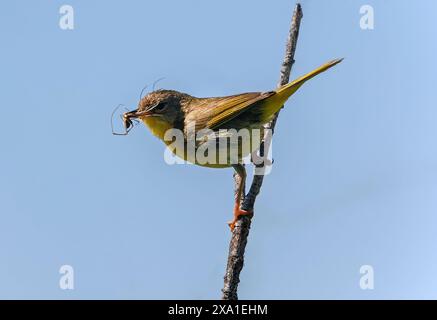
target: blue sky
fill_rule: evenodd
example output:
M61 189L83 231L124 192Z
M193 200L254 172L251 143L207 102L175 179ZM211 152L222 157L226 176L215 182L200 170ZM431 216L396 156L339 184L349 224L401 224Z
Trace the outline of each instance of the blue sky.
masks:
M217 170L186 165L170 166L163 161L164 145L139 125L126 138L111 135L110 114L120 102L133 109L143 86L165 76L159 86L202 96L218 96L250 91L265 91L276 87L294 1L197 1L10 1L0 4L0 76L2 109L0 175L0 298L111 299L212 299L220 297L230 235L226 222L232 217L232 169ZM437 298L435 271L437 267L437 221L436 82L435 1L324 1L302 0L304 14L292 79L333 58L346 57L342 64L304 85L281 113L274 140L274 166L257 201L239 292L240 298L255 299L347 299ZM59 7L67 3L75 9L75 30L59 29ZM375 30L361 30L359 8L366 3L374 6ZM59 268L65 264L73 266L75 290L59 289ZM372 265L375 277L375 290L362 290L359 286L361 265Z

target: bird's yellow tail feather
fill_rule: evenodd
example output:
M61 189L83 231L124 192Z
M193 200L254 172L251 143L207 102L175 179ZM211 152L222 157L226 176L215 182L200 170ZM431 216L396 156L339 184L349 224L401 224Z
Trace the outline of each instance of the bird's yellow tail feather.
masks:
M287 99L301 87L306 81L327 70L340 62L344 59L335 59L323 65L301 77L283 86L276 90L277 95L275 95L277 99L283 101L284 104Z

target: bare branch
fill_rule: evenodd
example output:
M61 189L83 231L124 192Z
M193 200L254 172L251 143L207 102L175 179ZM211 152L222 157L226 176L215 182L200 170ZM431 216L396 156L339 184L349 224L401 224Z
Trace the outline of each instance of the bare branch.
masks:
M242 216L237 222L231 237L226 271L224 279L224 287L222 290L222 300L237 300L238 296L237 292L239 281L239 276L244 264L244 255L250 228L252 216ZM300 23L303 16L301 5L297 3L294 10L290 29L287 41L285 56L281 69L280 78L278 85L279 87L289 82L291 70L294 63L294 56L299 33ZM254 175L254 177L249 192L242 200L242 209L252 211L254 207L255 201L259 193L262 186L264 175ZM267 123L265 126L266 129L271 129L273 134L279 112L278 111L271 122ZM238 185L239 176L234 173L235 186ZM264 151L264 140L260 148L261 157Z

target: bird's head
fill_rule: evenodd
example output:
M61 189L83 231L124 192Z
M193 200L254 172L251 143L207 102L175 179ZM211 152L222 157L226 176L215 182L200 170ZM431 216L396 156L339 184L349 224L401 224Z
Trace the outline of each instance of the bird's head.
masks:
M188 103L191 98L189 95L171 90L158 90L150 93L143 98L139 102L137 110L130 111L123 114L123 118L126 129L129 129L132 124L131 119L138 119L148 126L152 133L162 139L166 131L173 128L183 129L184 113L183 106Z

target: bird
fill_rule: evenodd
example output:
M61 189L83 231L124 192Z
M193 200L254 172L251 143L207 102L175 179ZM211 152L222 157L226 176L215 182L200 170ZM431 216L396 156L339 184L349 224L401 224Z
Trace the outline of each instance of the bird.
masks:
M244 215L253 215L251 211L243 210L240 205L247 175L242 159L257 150L260 146L262 140L265 124L272 120L275 115L284 105L287 100L308 80L340 63L344 59L333 59L310 72L276 89L264 92L250 92L228 96L200 98L178 91L161 89L153 91L141 98L136 109L123 113L122 118L127 134L133 126L132 119L139 120L150 129L151 133L165 143L175 155L187 161L201 166L213 168L227 168L232 167L239 176L232 219L228 224L232 232L239 218ZM213 158L217 160L221 151L226 151L226 156L218 161L203 162L198 160L196 154L191 154L186 146L192 141L195 153L206 146L219 146L219 151ZM225 144L225 150L220 149L219 139L230 139L242 129L249 131L248 148L243 148L243 139L232 140L238 142ZM174 139L170 139L165 135L177 129L182 139L182 146L177 147L173 145ZM250 135L257 130L261 133L258 135ZM197 136L199 132L207 132L204 134ZM231 158L232 151L235 156Z

